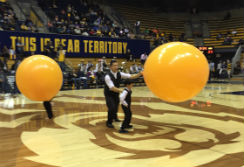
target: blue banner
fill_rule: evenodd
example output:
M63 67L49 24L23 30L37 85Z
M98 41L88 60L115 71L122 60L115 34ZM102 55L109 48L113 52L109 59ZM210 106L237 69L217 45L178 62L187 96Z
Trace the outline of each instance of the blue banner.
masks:
M150 42L147 40L141 40L123 39L111 38L89 37L74 35L47 34L40 33L18 32L4 31L0 31L0 44L1 50L5 44L8 48L12 47L16 49L17 40L21 40L24 45L24 50L27 55L30 55L32 51L36 54L43 54L45 46L48 41L52 41L53 45L56 49L61 44L66 52L66 57L77 57L75 58L84 57L92 57L97 58L105 56L108 57L113 57L124 58L129 48L132 54L135 58L139 58L142 53L146 53L149 54L150 50Z

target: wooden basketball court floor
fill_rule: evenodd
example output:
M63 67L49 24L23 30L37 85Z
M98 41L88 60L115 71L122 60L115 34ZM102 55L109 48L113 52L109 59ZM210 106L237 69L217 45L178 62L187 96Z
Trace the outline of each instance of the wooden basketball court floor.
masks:
M107 111L103 94L103 89L96 89L61 91L52 101L55 118L51 120L47 119L42 103L31 101L20 95L16 97L1 95L0 104L0 167L49 167L53 166L64 167L184 167L244 167L244 95L239 92L244 90L244 85L218 84L208 84L202 92L194 98L186 102L173 104L162 102L157 98L145 87L134 87L132 108L133 114L132 123L134 127L128 134L123 134L117 133L121 123L114 123L116 129L110 129L105 126ZM120 119L123 119L123 113L120 107L119 112Z

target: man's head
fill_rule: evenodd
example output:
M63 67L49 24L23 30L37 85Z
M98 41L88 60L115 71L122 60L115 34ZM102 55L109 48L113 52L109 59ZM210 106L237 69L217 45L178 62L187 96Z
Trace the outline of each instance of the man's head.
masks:
M118 70L118 62L116 60L112 59L110 62L110 68L112 72L117 72Z

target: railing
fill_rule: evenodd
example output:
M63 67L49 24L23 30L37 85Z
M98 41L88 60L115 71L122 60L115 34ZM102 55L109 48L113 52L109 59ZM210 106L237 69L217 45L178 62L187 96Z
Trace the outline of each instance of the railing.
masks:
M237 50L234 57L232 59L232 68L231 72L233 75L234 69L236 66L236 64L239 60L240 62L242 50L242 45L240 45Z

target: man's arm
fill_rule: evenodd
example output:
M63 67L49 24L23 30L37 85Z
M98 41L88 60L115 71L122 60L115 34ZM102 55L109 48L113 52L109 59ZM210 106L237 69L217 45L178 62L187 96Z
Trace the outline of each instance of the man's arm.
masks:
M143 75L143 71L142 71L138 73L133 75L126 73L121 72L121 75L122 79L134 79L138 78Z
M107 75L105 77L105 82L111 91L118 93L121 93L122 91L122 90L114 86L113 82L112 82L110 77Z
M128 105L125 100L126 97L128 93L126 92L128 91L124 91L120 94L119 98L120 96L120 103L125 106L128 107Z
M130 79L134 79L138 78L143 75L143 72L142 71L136 74L132 75L131 75Z
M110 88L110 90L117 93L121 93L122 91L122 90L114 86L115 87Z

